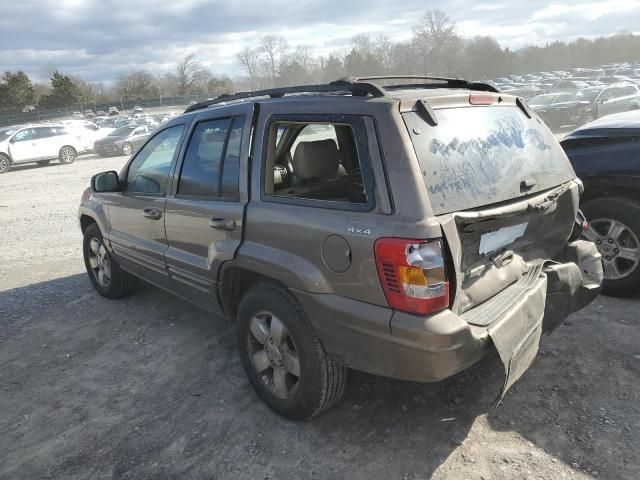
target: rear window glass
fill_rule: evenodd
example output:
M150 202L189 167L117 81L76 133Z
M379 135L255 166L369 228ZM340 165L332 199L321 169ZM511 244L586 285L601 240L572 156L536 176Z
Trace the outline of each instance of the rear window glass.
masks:
M431 126L415 112L408 112L403 115L414 145L433 209L435 215L476 208L505 201L551 188L576 177L566 156L552 133L534 119L529 119L515 106L495 106L442 109L436 110L437 126ZM533 181L535 185L527 190L521 190L521 184L524 180Z

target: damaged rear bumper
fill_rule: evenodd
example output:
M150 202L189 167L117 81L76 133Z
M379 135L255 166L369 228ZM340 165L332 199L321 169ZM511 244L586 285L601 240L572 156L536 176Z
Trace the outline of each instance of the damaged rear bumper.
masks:
M601 291L603 278L603 271L602 258L595 245L590 241L578 240L567 245L564 252L560 263L553 263L546 266L544 272L547 277L547 294L543 327L544 332L549 333L559 326L568 315L584 307L593 301Z
M459 315L447 310L428 316L417 316L331 294L315 294L299 291L292 291L302 304L325 348L339 361L348 367L374 374L412 381L431 382L441 380L469 367L480 359L492 345L496 348L505 367L505 381L501 396L526 371L536 357L542 331L552 331L571 313L591 302L599 293L602 280L602 266L599 254L592 243L580 241L567 245L565 263L553 262L533 268L523 279L477 307Z

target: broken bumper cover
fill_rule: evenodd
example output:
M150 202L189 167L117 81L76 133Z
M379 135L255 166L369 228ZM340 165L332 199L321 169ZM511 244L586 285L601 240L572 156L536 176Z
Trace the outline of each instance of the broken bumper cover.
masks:
M369 373L411 381L432 382L447 378L467 368L482 358L491 346L495 346L505 367L505 381L501 395L526 371L536 357L542 331L554 329L571 313L589 303L599 294L602 277L602 267L597 249L589 242L567 246L567 259L574 258L576 262L554 263L544 268L540 266L532 280L525 287L515 285L507 288L519 288L518 295L512 295L508 305L498 301L495 310L482 303L484 314L496 313L494 319L486 326L473 325L466 319L473 310L459 316L448 310L429 316L417 316L331 294L313 294L296 290L291 290L301 303L327 351L343 364L351 368Z

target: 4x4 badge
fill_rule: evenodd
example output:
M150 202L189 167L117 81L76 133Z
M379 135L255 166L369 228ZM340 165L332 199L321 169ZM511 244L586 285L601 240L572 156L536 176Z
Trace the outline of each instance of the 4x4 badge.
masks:
M361 229L354 227L350 227L347 231L351 233L365 235L371 235L371 229L369 228L365 229Z

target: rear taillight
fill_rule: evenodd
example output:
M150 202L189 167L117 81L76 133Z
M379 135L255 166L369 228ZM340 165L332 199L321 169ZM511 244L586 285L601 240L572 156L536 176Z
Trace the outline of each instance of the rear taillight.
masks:
M375 246L375 255L378 274L389 305L393 308L411 313L424 314L436 312L447 308L449 304L449 283L446 277L443 254L442 244L440 240L430 240L426 241L392 238L383 238L376 241Z

